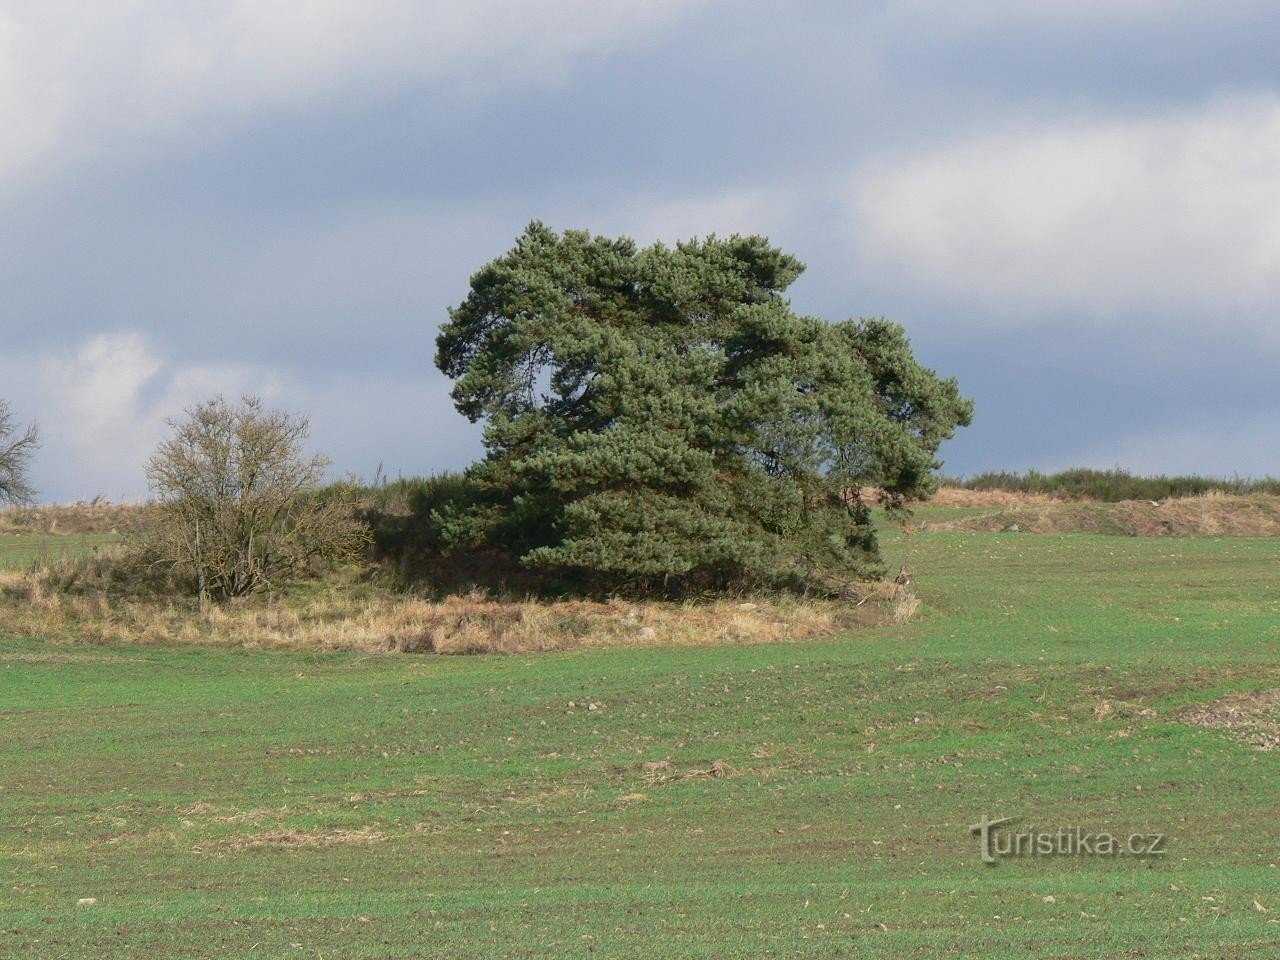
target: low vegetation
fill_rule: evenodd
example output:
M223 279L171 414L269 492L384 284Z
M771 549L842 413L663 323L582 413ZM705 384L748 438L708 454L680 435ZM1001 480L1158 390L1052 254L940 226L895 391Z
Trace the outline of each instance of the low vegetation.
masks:
M1196 475L1150 476L1137 475L1119 468L1107 470L1074 468L1049 474L1033 470L1022 473L1003 471L981 473L969 478L950 478L943 480L943 486L966 490L1039 495L1048 498L1066 500L1096 500L1110 502L1129 500L1159 500L1203 495L1214 492L1243 496L1260 494L1280 495L1280 479L1268 477L1263 479L1219 478Z
M192 595L147 580L128 559L125 531L140 529L146 508L100 503L0 511L0 530L24 532L0 537L0 607L11 630L81 642L186 642L206 645L377 652L454 653L551 651L603 646L733 643L796 640L911 619L920 605L911 587L880 580L849 584L843 597L760 591L676 600L576 596L547 590L547 581L500 554L442 552L434 516L468 486L466 476L450 473L435 478L400 480L371 487L343 484L323 492L326 501L358 504L356 516L371 535L366 564L323 568L309 578L284 580L270 597L213 605L201 613ZM928 504L916 506L905 531L1071 534L1153 537L1280 536L1280 497L1211 495L1150 502L1058 501L1040 494L943 488Z
M353 505L339 496L323 495L323 478L329 462L323 455L305 456L303 447L310 431L306 417L266 409L256 397L244 397L237 405L220 398L193 406L182 421L171 422L172 432L147 463L147 476L154 496L135 542L135 563L193 582L202 606L209 597L224 601L268 590L302 574L311 565L348 561L360 556L367 537L365 528L353 515Z
M129 564L102 558L63 556L0 572L0 607L6 628L21 635L50 637L73 643L180 643L261 648L453 654L542 652L584 647L767 642L827 636L861 626L907 620L919 606L909 587L883 581L867 582L854 599L804 598L791 594L678 601L644 600L535 599L478 592L425 596L396 585L385 585L356 567L341 568L312 581L294 581L271 598L207 605L202 612L193 598L146 590L124 579L136 575Z

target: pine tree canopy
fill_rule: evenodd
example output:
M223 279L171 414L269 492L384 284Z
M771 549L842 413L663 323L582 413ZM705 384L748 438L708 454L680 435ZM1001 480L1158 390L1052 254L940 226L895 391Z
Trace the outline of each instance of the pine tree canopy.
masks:
M438 511L444 541L455 548L484 547L508 553L529 567L597 588L665 592L757 585L828 589L882 572L863 487L877 487L891 506L935 489L938 445L971 420L972 402L961 397L955 380L941 378L915 361L901 326L878 319L834 323L794 313L783 293L805 267L762 237L735 236L640 248L632 241L554 230L534 221L511 250L474 274L466 300L452 310L438 338L436 364L456 382L451 395L463 415L484 422L486 457L467 472L473 495Z

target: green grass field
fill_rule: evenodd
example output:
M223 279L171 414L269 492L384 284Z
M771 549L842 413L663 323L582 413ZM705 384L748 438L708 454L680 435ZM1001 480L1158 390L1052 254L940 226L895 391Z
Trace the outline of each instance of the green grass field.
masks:
M121 542L119 534L99 534L59 535L33 534L25 535L0 535L0 570L24 569L34 563L88 555L111 549Z
M4 871L0 956L41 958L740 957L1280 957L1280 757L1178 719L1184 704L1280 685L1280 541L923 533L886 542L890 562L909 561L925 606L917 622L806 644L592 651L511 657L358 656L143 647L67 647L19 637L0 641L0 856ZM983 867L967 826L983 816L1019 816L1023 826L1167 834L1164 857L1022 857Z

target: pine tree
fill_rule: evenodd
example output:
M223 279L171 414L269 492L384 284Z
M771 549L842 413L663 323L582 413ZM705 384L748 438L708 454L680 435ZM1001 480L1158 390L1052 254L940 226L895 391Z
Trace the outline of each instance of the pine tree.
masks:
M902 328L880 319L834 323L795 314L782 294L805 267L763 238L736 236L640 249L631 239L609 239L578 231L558 233L535 221L510 252L482 267L437 339L437 366L456 381L452 394L459 410L474 421L484 419L486 456L468 472L473 499L439 512L444 540L456 548L481 546L510 552L526 564L599 589L680 591L748 584L823 588L882 572L868 506L857 493L864 486L880 487L891 506L934 490L937 446L971 418L972 404L960 396L957 384L917 364Z

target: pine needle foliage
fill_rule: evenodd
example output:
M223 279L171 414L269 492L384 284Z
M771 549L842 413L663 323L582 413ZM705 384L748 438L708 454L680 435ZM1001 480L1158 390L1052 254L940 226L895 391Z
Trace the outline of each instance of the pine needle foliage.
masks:
M534 221L509 251L472 276L469 296L451 312L437 340L437 366L456 381L452 395L462 414L485 423L486 456L467 473L475 496L436 512L442 539L454 549L498 548L532 568L608 590L678 592L766 585L828 590L879 574L880 562L867 504L856 493L866 486L880 487L889 506L929 494L936 484L938 445L971 419L971 407L954 382L919 365L900 326L878 319L833 323L795 313L783 294L805 267L758 235L639 248L633 241L551 229Z

